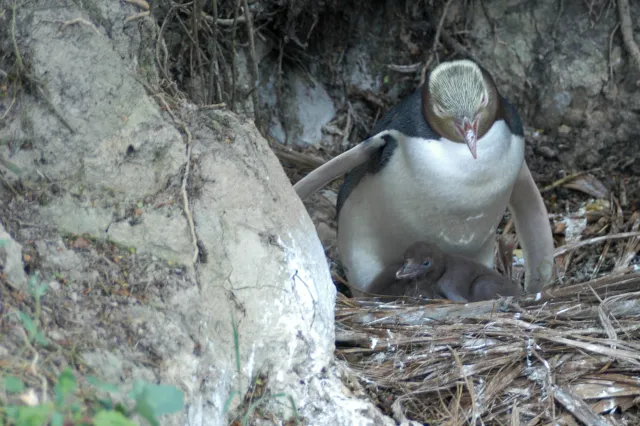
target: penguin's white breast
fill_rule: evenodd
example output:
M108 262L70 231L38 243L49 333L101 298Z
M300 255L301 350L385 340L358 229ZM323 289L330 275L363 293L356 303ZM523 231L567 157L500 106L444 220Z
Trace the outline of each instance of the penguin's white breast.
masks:
M406 138L399 141L398 147L386 166L377 174L367 175L353 191L347 200L340 215L339 233L348 228L349 239L355 240L346 246L371 245L369 250L385 252L378 254L385 258L395 258L411 243L418 240L434 241L444 250L470 255L477 251L494 231L507 205L511 190L524 160L524 142L522 137L513 136L504 121L499 121L477 143L477 159L473 158L466 144L443 140L427 140L416 138Z

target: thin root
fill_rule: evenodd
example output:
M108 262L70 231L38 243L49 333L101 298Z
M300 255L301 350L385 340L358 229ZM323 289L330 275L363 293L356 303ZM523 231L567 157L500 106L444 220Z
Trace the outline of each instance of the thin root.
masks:
M140 19L141 19L150 15L150 11L144 11L146 12L141 12L130 16L125 19L124 23L126 24L133 21Z

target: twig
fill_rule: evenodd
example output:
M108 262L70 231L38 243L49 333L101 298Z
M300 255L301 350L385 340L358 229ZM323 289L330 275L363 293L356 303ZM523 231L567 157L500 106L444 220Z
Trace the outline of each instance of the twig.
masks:
M187 148L185 170L181 190L183 198L183 207L187 218L192 239L193 249L194 250L192 262L195 265L198 259L199 254L199 250L196 233L195 232L195 227L192 215L190 211L187 189L188 178L190 173L191 151L192 150L191 135L185 124L184 128L187 135Z
M4 176L4 174L0 173L0 178L7 187L12 191L15 196L19 198L20 196L20 195L16 190L9 182Z
M176 94L177 90L174 90L174 86L167 70L167 65L168 53L166 48L166 44L164 43L163 34L165 27L178 7L173 6L169 11L160 28L157 39L158 41L156 44L155 55L157 64L169 86L172 95ZM163 62L160 57L160 52L161 48L164 48L165 58Z
M17 96L15 93L7 109L1 117L0 115L0 120L4 120L8 114L11 110L17 98Z
M199 105L198 108L200 110L207 110L220 109L225 107L226 105L224 102L222 103L213 104L203 105Z
M141 12L130 16L125 19L124 23L126 24L133 21L140 19L141 19L150 15L150 11L144 11L146 12Z
M213 19L212 35L210 35L210 48L211 52L210 65L210 73L209 88L208 99L209 103L215 103L223 100L219 99L215 99L215 83L219 76L217 70L217 40L218 34L217 23L218 13L217 0L212 0L213 14L214 21ZM235 57L235 51L231 54Z
M456 52L460 55L468 58L472 60L481 66L485 66L479 58L474 55L455 39L445 30L443 30L440 37L444 45L445 45Z
M135 5L146 11L148 11L150 8L149 4L144 0L124 0L125 2L130 4Z
M15 33L15 26L16 10L17 6L15 0L12 6L11 29L10 34L11 32L11 37L14 49L14 53L16 57L16 63L19 73L23 68L23 63L17 44Z
M606 256L608 252L611 245L611 241L610 240L606 242L602 251L598 258L598 260L591 274L591 279L594 279L597 275L600 270L606 259Z
M388 64L387 67L388 69L396 72L410 74L415 72L419 70L422 64L420 62L412 64L406 65Z
M38 371L36 367L38 363L39 358L39 354L31 342L27 333L25 329L21 327L21 329L25 343L33 353L34 357L30 365L31 374L40 379L42 388L42 397L44 403L48 400L47 390L48 388L48 383L45 376L41 375Z
M351 129L351 111L349 107L347 107L347 112L346 123L345 128L343 132L343 136L342 145L345 146L348 142Z
M613 271L618 271L623 269L629 265L636 255L636 254L640 249L640 238L634 238L629 240L625 246L624 251L619 257L616 261ZM633 223L631 228L631 232L637 232L640 227L640 218Z
M437 49L437 47L447 14L448 9L453 0L448 0L443 9L433 42L428 59L422 68L421 73L420 85L424 84L426 80L426 74L428 69L432 62Z
M581 171L576 173L568 175L564 177L541 189L540 192L543 193L549 191L558 187L585 174L587 172L585 171Z
M187 126L173 114L173 112L162 96L157 96L164 106L166 110L171 116L174 122L182 128L186 135L187 139L185 143L187 148L186 156L187 160L185 166L185 171L182 182L181 189L183 200L183 209L187 218L188 223L192 239L193 249L194 252L192 262L195 268L199 255L199 250L197 237L193 217L189 205L189 201L187 189L188 178L190 173L190 169L192 145L192 136Z
M67 27L73 25L78 24L82 24L92 29L96 34L100 35L99 30L90 22L84 19L85 18L80 18L75 18L67 21L57 20L53 22L61 23L62 24L59 29L59 31L61 31Z
M191 39L194 46L190 50L190 75L200 75L202 81L205 85L202 95L199 101L203 103L208 103L208 93L206 89L206 77L204 74L203 57L207 56L201 50L199 39L201 25L200 22L200 18L202 14L204 0L194 0L191 18L192 18L192 26L191 30L184 28L187 34L192 33ZM212 67L215 67L216 56L212 54L211 61ZM197 71L194 70L194 61L196 64ZM210 76L213 80L213 75Z
M554 399L566 409L575 417L586 425L595 426L610 426L611 424L601 417L594 413L587 403L585 401L571 393L569 390L554 384L552 384Z
M617 23L613 30L612 31L609 38L609 82L613 84L613 63L612 59L613 43L613 39L615 34L619 28L621 23Z
M286 148L272 146L272 149L278 158L295 163L300 166L312 168L314 169L319 167L325 163L323 161L313 157L296 151L290 150L284 149Z
M221 26L229 27L234 25L234 19L217 18L217 23ZM213 19L212 17L207 14L203 12L202 14L206 21L212 21ZM244 17L240 16L238 17L237 18L237 23L245 23L246 21ZM239 0L238 2L238 8L239 6Z
M469 374L466 373L464 366L457 352L453 348L449 346L448 349L452 354L459 369L460 375L463 379L468 390L471 401L471 408L472 424L475 424L478 417L479 417L478 413L476 397L473 384L469 379Z
M256 89L259 79L258 65L257 61L253 30L254 32L251 15L247 0L243 0L244 15L245 17L249 43L251 64L250 70L252 77L252 86ZM254 106L254 119L258 125L259 115L258 111L259 107L259 98L256 90L253 90L251 94Z
M231 47L232 57L232 61L231 65L232 69L232 76L231 99L230 104L232 112L235 112L236 85L237 75L236 52L236 34L240 4L240 0L236 0L234 10L234 15L232 27L232 43Z
M39 93L45 100L54 113L60 120L72 133L77 133L73 126L69 123L56 106L45 93L40 83L34 79L32 79L36 85Z
M619 192L620 204L621 206L626 208L628 205L626 182L624 178L621 178L620 181L619 188Z
M279 40L279 46L278 65L276 71L277 75L276 82L275 94L276 98L276 108L277 116L280 121L283 125L282 128L284 135L284 141L286 145L289 140L289 133L286 125L284 125L286 122L286 112L284 104L283 106L282 85L282 79L283 73L282 68L284 49L284 44L283 40Z
M572 250L589 245L596 244L606 241L614 239L620 239L636 237L640 236L640 232L625 232L623 233L613 234L597 237L587 240L577 242L568 246L564 246L559 248L555 250L554 256L556 257L564 254Z
M631 17L631 13L628 0L617 0L620 19L620 26L625 46L629 54L635 63L638 71L640 72L640 49L634 40L632 22Z

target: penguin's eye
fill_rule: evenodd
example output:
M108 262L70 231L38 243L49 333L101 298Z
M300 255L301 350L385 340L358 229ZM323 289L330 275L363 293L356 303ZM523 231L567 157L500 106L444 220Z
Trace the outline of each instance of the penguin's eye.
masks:
M483 93L481 97L480 107L486 107L488 103L488 98L486 93Z
M434 109L435 113L439 116L445 116L446 114L446 113L443 107L438 104L434 104Z
M431 266L431 261L427 260L428 261L424 261L422 265L423 267L427 268Z

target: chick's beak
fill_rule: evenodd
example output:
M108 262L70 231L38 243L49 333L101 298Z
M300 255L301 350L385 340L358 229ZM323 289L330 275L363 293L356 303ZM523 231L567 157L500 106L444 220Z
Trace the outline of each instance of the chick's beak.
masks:
M470 151L474 159L477 159L477 137L478 119L470 120L466 116L460 121L454 121L455 126L458 131L464 139L464 140Z
M412 262L409 262L402 266L396 273L396 279L403 279L412 278L418 276L422 271L420 265Z

